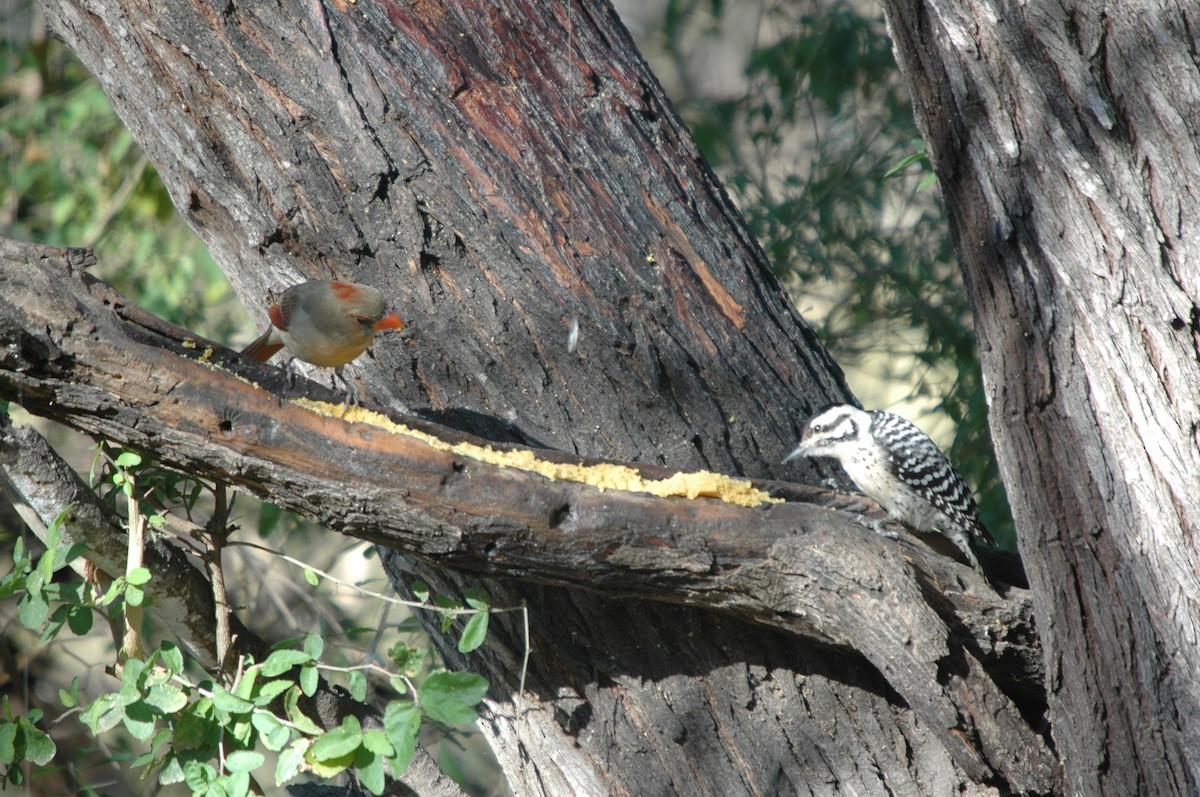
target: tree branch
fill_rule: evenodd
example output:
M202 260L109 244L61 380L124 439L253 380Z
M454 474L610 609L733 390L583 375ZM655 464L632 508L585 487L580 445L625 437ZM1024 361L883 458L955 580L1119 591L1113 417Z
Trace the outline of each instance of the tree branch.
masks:
M1012 698L1030 711L1029 684L1039 681L1027 593L1014 589L1001 598L967 568L910 541L888 545L849 517L811 502L822 492L763 481L754 486L793 501L745 507L710 498L668 498L547 478L537 473L483 462L445 446L487 443L439 426L396 415L379 417L427 435L425 439L320 414L260 389L259 383L285 394L286 381L277 369L263 366L151 317L81 271L86 259L79 250L57 250L0 240L0 278L11 288L0 302L0 335L11 341L0 363L0 393L34 412L145 451L174 466L239 486L346 533L449 567L713 609L865 656L938 734L961 768L976 779L1000 772L1008 782L1039 789L1050 782L1053 759ZM578 463L557 452L494 446L542 463ZM337 404L333 392L311 383L294 389ZM647 479L666 479L672 471L626 463ZM825 499L844 507L859 499Z

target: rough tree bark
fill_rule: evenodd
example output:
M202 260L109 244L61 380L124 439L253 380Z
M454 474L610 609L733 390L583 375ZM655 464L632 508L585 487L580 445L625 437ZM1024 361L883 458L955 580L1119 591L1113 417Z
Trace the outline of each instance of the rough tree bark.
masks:
M1200 16L1193 5L1147 1L1028 3L884 0L897 53L910 85L943 191L973 307L991 408L991 425L1034 595L1045 652L1053 732L1072 794L1196 794L1200 784L1200 490L1200 217L1193 206L1200 179Z
M172 197L253 309L266 291L308 277L349 277L384 287L412 326L376 344L373 357L352 369L364 395L473 434L582 454L760 477L785 475L778 464L812 407L847 395L839 373L795 312L607 5L527 2L398 3L284 2L277 5L44 0L49 23L93 70L164 179ZM523 714L514 711L521 633L500 622L482 652L465 661L447 647L449 661L481 671L492 681L491 715L482 723L515 792L526 794L954 793L1047 792L1053 787L1034 715L1013 737L992 737L990 719L1011 709L1008 697L966 708L946 694L981 674L948 634L919 654L936 674L925 692L896 690L889 661L772 632L709 611L568 588L486 580L498 603L529 602L535 650ZM914 588L893 604L898 624L929 629L943 598L914 572ZM475 580L452 571L421 568L422 578L452 594ZM822 564L857 580L853 558ZM880 584L865 577L861 595L878 597ZM566 345L572 321L579 323L578 348ZM913 640L896 632L897 649Z

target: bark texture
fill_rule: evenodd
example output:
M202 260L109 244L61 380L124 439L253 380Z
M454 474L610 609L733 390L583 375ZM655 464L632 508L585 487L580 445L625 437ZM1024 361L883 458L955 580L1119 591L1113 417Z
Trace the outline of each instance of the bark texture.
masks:
M1045 650L1053 732L1072 794L1195 794L1200 786L1200 659L1195 652L1200 629L1200 219L1193 206L1200 175L1200 81L1197 9L1159 1L1029 3L884 0L897 53L910 83L944 195L973 307L991 408L991 423L1034 596Z
M779 463L811 408L847 396L841 376L796 314L608 6L522 2L223 4L44 0L47 19L96 74L184 213L253 308L266 291L309 277L347 277L385 288L411 328L381 340L350 372L364 395L473 434L581 454L763 478L784 475ZM1033 716L1016 723L1002 690L966 710L973 687L991 680L940 622L941 591L911 580L853 633L876 636L881 655L873 659L756 628L730 616L581 589L486 580L498 604L529 603L535 650L523 712L513 704L522 645L519 628L498 621L483 654L464 662L446 645L449 661L478 669L493 682L492 715L483 725L516 792L523 794L970 793L1049 791L1053 785ZM882 540L833 538L824 559L796 563L795 578L875 573L855 551L856 539L879 552ZM448 594L477 582L461 574L419 566L421 577ZM843 599L858 602L882 590L872 575ZM412 561L395 556L388 559L403 583ZM314 514L334 519L348 510L332 501Z

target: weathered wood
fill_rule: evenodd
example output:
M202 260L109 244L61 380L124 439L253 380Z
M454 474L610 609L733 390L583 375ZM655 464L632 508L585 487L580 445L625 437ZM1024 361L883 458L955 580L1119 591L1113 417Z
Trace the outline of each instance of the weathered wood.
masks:
M1118 3L1064 0L1042 3L885 0L891 30L938 173L975 317L990 404L992 428L1039 614L1047 661L1053 730L1071 794L1196 794L1200 786L1200 534L1200 444L1200 218L1192 206L1200 175L1200 92L1194 7L1148 0Z
M382 340L350 370L364 396L482 436L585 455L766 478L817 472L778 464L813 407L849 396L840 374L798 316L615 16L604 3L463 0L454 4L286 0L275 4L148 3L138 0L43 1L48 21L96 74L187 218L253 309L264 292L307 277L350 277L385 289L411 328ZM976 670L938 627L917 626L930 658L889 675L929 694L900 697L878 670L888 668L891 614L877 618L874 659L747 627L744 621L709 611L490 578L483 582L499 603L528 603L535 646L526 712L513 722L521 632L499 617L483 651L466 661L439 637L447 662L475 668L492 681L495 714L481 724L517 792L553 794L670 794L845 790L860 793L985 790L975 777L986 760L987 782L1036 792L1047 782L1036 742L1021 773L1006 752L1028 742L1028 728L984 751L987 724L955 709L948 682L975 684ZM940 613L940 587L904 589L919 602L891 607L912 620ZM457 572L418 565L421 577L450 594L475 581ZM830 538L826 569L840 572L835 549L880 541L850 534ZM872 580L883 564L859 574L863 559L847 550L843 578ZM572 321L579 322L578 347L567 346ZM869 617L887 604L863 599ZM342 515L328 502L318 517Z

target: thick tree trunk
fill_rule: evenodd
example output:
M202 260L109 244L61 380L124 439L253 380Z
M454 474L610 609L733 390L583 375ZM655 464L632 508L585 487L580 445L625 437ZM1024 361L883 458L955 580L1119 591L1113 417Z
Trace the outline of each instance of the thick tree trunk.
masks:
M1037 3L884 0L899 59L908 77L941 184L973 306L991 408L991 424L1034 594L1047 662L1053 731L1072 794L1195 794L1200 786L1200 535L1200 219L1193 199L1200 181L1200 75L1196 61L1199 14L1174 3L1068 1Z
M412 326L375 344L373 356L349 370L366 383L360 393L474 434L575 453L759 477L785 475L778 464L811 407L847 396L841 377L789 303L608 6L484 0L454 4L284 2L277 5L44 0L48 20L98 76L180 207L251 305L268 290L308 277L349 277L384 287ZM497 622L484 650L465 662L448 646L447 659L483 672L492 682L491 716L482 723L515 791L522 794L987 793L992 787L1041 793L1053 787L1035 712L1014 727L1014 703L997 689L976 705L964 697L991 678L939 619L943 597L898 558L892 571L910 573L904 591L888 591L849 556L796 567L799 580L841 567L862 585L846 599L878 601L887 611L854 632L904 651L896 661L764 631L729 616L574 588L484 582L500 604L529 603L534 652L524 701L515 701L523 637L514 623ZM459 593L468 581L461 574L422 567L421 576L443 592ZM411 562L390 556L400 582Z

